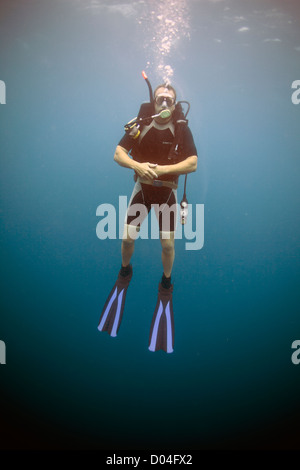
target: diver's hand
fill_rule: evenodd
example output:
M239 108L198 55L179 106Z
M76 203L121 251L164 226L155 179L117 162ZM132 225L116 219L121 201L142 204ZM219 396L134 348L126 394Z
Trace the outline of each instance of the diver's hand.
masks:
M152 180L158 177L157 173L153 169L157 167L157 164L152 164L148 162L144 162L146 163L137 163L139 164L134 168L139 177L142 178Z
M154 165L155 167L155 171L157 175L157 177L159 177L165 174L166 174L166 166L162 165L158 165L156 164ZM150 166L152 165L151 163Z

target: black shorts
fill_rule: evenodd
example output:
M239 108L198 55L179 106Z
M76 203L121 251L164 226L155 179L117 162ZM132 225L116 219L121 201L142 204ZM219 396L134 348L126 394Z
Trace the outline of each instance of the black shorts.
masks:
M160 231L167 232L174 232L176 229L177 207L177 190L165 187L157 187L150 185L141 183L137 180L128 206L125 223L128 225L132 225L140 227L142 222L147 216L152 208L154 209L157 217Z

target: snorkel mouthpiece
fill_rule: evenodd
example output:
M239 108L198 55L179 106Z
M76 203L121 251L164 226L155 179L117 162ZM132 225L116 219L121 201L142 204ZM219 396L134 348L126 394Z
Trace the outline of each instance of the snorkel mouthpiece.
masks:
M166 109L164 110L162 110L159 114L159 115L162 119L166 119L170 117L171 115L171 114L170 110Z

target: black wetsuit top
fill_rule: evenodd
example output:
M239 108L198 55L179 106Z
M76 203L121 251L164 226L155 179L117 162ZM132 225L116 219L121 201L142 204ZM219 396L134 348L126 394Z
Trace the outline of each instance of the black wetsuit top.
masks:
M169 165L175 163L174 161L168 159L168 156L175 137L170 129L168 128L162 130L150 125L149 128L150 128L142 138L134 139L127 134L125 134L118 144L132 154L133 159L141 163L147 162L152 163L156 163L162 165ZM182 148L179 159L176 161L182 161L191 156L196 155L197 157L197 152L191 131L188 126L183 127L182 142ZM158 179L176 181L179 177L169 174L161 177ZM144 128L142 135L146 129Z

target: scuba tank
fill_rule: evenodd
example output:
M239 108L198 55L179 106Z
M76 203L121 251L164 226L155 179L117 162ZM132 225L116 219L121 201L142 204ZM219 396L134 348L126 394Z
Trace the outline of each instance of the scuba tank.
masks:
M124 125L125 132L132 138L135 140L140 136L142 126L150 124L154 118L159 116L166 119L169 118L171 113L169 109L165 109L155 115L154 100L152 87L145 71L142 71L142 75L145 80L149 90L149 102L141 104L138 116L134 118ZM167 158L175 163L179 161L183 145L183 128L188 125L187 115L190 109L190 103L187 101L178 101L175 106L175 109L173 115L173 121L175 125L175 133L174 140ZM184 192L183 197L180 203L180 221L183 226L186 222L188 213L188 202L186 196L187 173L185 175ZM187 104L187 111L184 113L182 108L182 104Z

